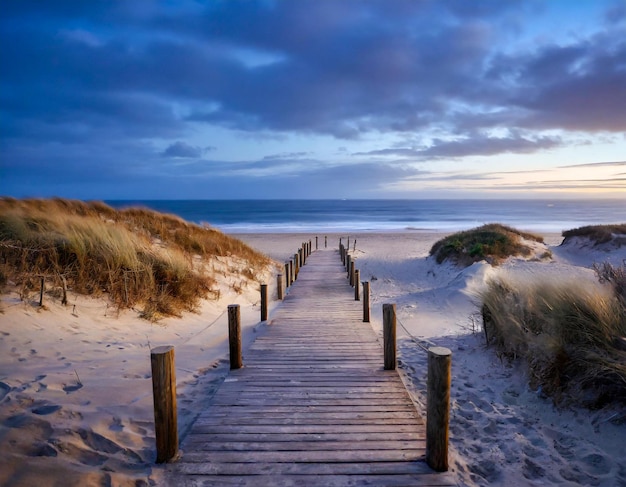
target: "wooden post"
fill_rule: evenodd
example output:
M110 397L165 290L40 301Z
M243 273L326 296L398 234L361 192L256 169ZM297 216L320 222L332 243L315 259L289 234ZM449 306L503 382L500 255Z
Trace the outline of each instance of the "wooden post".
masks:
M346 262L347 277L349 280L350 276L350 267L351 255L347 253Z
M361 284L363 284L363 322L370 322L370 281L365 281Z
M282 301L283 297L283 274L278 274L277 277L277 299Z
M45 278L43 277L41 277L41 282L40 295L39 306L43 306L43 299L45 288Z
M290 286L293 284L294 280L294 264L293 259L290 259L289 264L289 284Z
M448 348L440 347L431 347L428 351L427 409L427 424L426 457L428 465L436 471L448 471L448 466L449 410L450 400L451 372L451 352Z
M310 238L308 244L307 250L308 248L308 255L310 256L312 252L312 241Z
M345 265L345 250L343 246L344 245L340 245L340 255L342 263L342 265L346 266Z
M268 288L267 284L260 284L261 304L261 321L267 321L268 315Z
M349 277L350 285L353 286L354 286L354 282L355 266L355 261L352 259L351 258L349 273Z
M324 245L326 249L327 247L327 236L325 236L325 245Z
M174 346L161 346L152 349L150 358L151 362L155 427L157 455L156 463L164 463L176 457L178 450L177 412Z
M291 285L289 277L290 274L289 269L289 264L287 261L285 264L285 290Z
M230 362L230 369L238 369L243 366L242 357L242 343L241 332L240 309L239 305L228 305L229 344Z
M297 280L298 275L299 271L299 254L297 253L295 254L294 255L294 281Z
M315 237L315 242L316 244L315 249L318 250L318 236Z
M355 269L353 279L355 291L355 301L359 301L360 299L360 292L359 288L360 280L360 271L357 269Z
M396 366L396 304L383 304L383 327L384 349L384 370L395 370Z

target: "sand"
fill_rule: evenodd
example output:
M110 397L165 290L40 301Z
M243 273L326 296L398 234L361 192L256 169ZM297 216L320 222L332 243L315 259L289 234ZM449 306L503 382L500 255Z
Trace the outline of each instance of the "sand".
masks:
M0 320L0 466L0 485L15 486L38 485L163 485L163 467L154 465L155 451L149 355L150 348L167 343L176 347L180 431L182 436L228 371L226 306L237 301L242 307L245 342L251 342L260 326L257 286L251 285L241 294L223 292L219 301L206 301L199 313L163 320L156 324L140 319L136 311L117 312L101 300L71 295L69 307L46 295L44 310L12 293L2 297ZM399 322L399 358L404 381L418 404L425 404L426 355L416 343L444 345L453 351L451 422L451 469L458 477L460 485L592 485L613 486L626 485L626 457L623 453L626 430L623 412L555 408L550 400L529 388L522 368L500 360L493 350L485 347L476 297L489 277L504 272L574 279L596 286L591 264L608 260L620 264L626 257L626 247L605 249L586 247L583 241L560 247L561 238L553 233L545 237L554 258L533 261L513 259L497 269L483 262L462 270L450 265L438 265L428 257L428 250L444 234L417 232L358 234L349 240L363 280L371 280L372 325L380 334L382 303L396 303ZM256 234L236 236L280 262L290 258L302 242L311 238L315 249L315 234ZM329 247L337 247L339 235L328 235ZM318 246L324 247L324 235L319 233Z

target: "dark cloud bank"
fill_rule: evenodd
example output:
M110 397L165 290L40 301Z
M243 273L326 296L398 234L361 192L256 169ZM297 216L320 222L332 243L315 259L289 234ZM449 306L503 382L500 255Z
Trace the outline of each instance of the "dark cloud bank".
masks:
M419 173L400 161L533 152L565 145L564 138L539 132L545 130L616 134L626 132L626 15L622 2L609 3L595 30L564 41L548 38L516 49L514 40L542 15L541 2L523 1L342 0L162 2L4 1L0 17L0 143L2 192L20 195L44 193L87 197L227 197L222 187L235 177L241 192L252 189L257 196L270 197L288 180L303 179L322 187L341 173L366 168L358 182L362 188ZM220 140L207 140L204 147L184 140L208 126L219 126L243 133L323 135L350 140L392 133L413 141L420 132L447 133L403 147L385 147L373 152L352 154L355 168L340 167L305 153L259 154L258 160L235 163L210 159L212 146L220 147ZM258 177L267 179L267 187L259 191ZM281 172L286 163L302 170Z

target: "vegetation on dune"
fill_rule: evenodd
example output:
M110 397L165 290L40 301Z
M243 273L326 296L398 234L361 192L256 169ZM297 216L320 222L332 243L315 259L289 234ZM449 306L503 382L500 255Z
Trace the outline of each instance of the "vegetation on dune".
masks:
M527 256L532 253L531 247L525 244L523 240L528 240L543 243L543 237L519 231L513 228L500 224L487 224L474 229L453 234L435 243L430 251L430 255L435 257L438 264L448 260L460 265L467 266L482 260L487 260L493 264L498 264L510 256L521 255Z
M564 237L564 243L573 238L580 237L588 239L598 245L613 241L619 246L623 244L626 245L626 224L616 224L612 225L598 225L586 226L562 232L562 236ZM615 238L616 235L621 236L621 238Z
M101 202L87 202L59 199L26 199L0 198L0 285L12 280L24 294L38 287L41 276L62 294L69 288L76 292L91 295L106 293L119 308L129 308L143 303L145 317L152 318L167 315L179 315L182 310L193 310L202 298L209 297L214 291L216 282L212 271L206 268L207 262L214 257L228 256L242 263L229 271L238 272L246 279L252 279L271 263L270 259L255 251L245 244L216 230L186 222L178 217L140 208L130 208L118 211Z
M527 364L531 386L538 388L557 402L572 402L592 408L602 407L608 404L626 404L626 299L624 292L626 285L626 264L620 267L604 264L595 268L600 280L609 286L593 289L577 283L535 282L517 283L504 279L492 280L483 296L483 321L487 343L496 345L498 353L511 359L520 358Z

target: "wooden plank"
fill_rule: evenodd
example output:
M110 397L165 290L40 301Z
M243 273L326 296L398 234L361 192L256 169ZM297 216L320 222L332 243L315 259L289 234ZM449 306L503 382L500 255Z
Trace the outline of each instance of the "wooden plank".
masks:
M168 468L168 484L187 486L345 486L456 485L450 474L436 474L424 462L426 449L425 426L396 371L384 371L381 343L369 324L362 322L362 308L346 278L346 274L335 251L322 251L311 254L299 271L298 278L270 319L263 333L244 353L244 367L230 372L197 420L182 445L183 459Z

